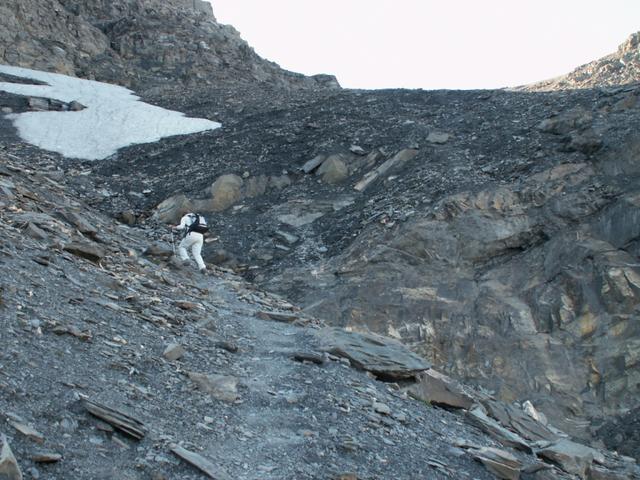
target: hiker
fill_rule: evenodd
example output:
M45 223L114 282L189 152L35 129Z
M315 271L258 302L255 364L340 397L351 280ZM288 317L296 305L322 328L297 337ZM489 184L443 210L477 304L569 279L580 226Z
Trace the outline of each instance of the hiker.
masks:
M178 247L178 255L185 265L189 263L189 258L186 250L190 248L194 258L198 266L200 272L205 273L206 267L201 255L201 251L203 246L204 235L208 230L206 220L201 215L194 213L188 213L182 217L179 225L173 228L174 231L184 231L183 238Z

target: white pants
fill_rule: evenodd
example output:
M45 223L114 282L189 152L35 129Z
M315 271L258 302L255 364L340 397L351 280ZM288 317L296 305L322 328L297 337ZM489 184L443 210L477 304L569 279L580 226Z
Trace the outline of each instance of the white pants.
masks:
M189 259L187 251L190 247L193 256L200 270L205 269L206 267L201 255L201 251L203 246L203 235L196 232L190 232L183 238L178 247L178 252L180 259L184 261Z

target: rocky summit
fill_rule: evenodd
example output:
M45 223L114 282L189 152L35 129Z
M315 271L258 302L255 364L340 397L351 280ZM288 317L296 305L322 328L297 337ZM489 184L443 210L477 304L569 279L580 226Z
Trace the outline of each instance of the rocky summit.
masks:
M613 54L558 79L516 89L467 91L345 90L329 74L309 77L285 71L256 55L232 27L218 24L208 3L194 0L7 1L0 5L0 62L125 86L149 104L221 124L220 128L129 145L101 160L68 157L35 147L21 136L19 116L92 110L91 101L0 91L0 479L417 479L640 479L639 401L640 379L640 90L638 33ZM189 210L203 214L210 225L203 251L209 270L204 275L176 260L170 229ZM3 84L39 84L25 74L3 74Z

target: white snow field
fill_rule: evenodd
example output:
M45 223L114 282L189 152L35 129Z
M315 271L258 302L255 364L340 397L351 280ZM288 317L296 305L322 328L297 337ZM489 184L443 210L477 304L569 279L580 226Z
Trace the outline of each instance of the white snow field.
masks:
M0 72L17 77L37 80L48 85L35 85L0 82L0 91L29 96L49 98L65 102L77 101L86 107L83 111L53 111L20 113L7 115L13 122L23 140L46 150L57 152L66 157L90 160L100 160L112 155L119 149L130 145L154 142L168 136L188 134L219 128L219 123L205 119L185 117L182 113L165 109L142 102L129 89L109 84L23 68L0 65Z

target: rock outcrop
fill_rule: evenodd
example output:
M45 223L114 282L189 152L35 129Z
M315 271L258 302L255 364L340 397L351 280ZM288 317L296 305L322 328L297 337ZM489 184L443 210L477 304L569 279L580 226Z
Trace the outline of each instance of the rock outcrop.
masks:
M273 63L260 58L233 27L216 23L210 3L202 0L92 0L80 2L65 0L6 0L0 6L0 63L43 70L102 81L132 87L140 93L187 86L217 85L228 83L270 84L283 88L339 88L336 79L328 75L309 77L283 70Z
M543 81L523 88L529 90L559 90L581 88L596 88L606 86L616 86L637 83L640 79L640 31L630 35L619 47L617 52L579 67L567 75Z

